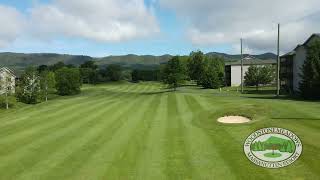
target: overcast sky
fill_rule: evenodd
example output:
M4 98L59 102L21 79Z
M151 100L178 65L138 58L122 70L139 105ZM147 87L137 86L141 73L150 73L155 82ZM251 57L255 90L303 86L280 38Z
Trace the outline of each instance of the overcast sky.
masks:
M0 51L23 52L46 52L89 55L94 56L129 54L151 54L155 55L168 54L188 54L193 50L201 49L206 52L215 51L229 53L238 53L240 48L239 40L242 36L244 40L245 52L255 54L265 52L276 52L277 23L281 23L281 51L285 53L293 48L299 43L303 43L311 34L320 32L320 0L312 0L295 1L289 0L199 0L22 0L0 0Z

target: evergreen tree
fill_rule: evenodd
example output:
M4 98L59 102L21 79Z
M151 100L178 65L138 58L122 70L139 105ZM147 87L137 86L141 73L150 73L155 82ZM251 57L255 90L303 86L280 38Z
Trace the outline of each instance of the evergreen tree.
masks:
M320 99L320 41L318 40L319 41L315 41L308 46L307 49L307 57L302 68L302 73L301 75L302 79L299 90L302 97L308 99Z

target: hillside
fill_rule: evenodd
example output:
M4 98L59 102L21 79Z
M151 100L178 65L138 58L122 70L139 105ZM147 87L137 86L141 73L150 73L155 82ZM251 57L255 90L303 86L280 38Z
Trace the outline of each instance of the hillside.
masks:
M94 60L94 58L87 56L78 56L61 54L45 53L32 54L16 53L11 53L5 52L7 53L0 53L0 66L5 66L10 68L16 71L19 71L23 69L28 66L37 66L45 64L46 65L51 65L56 63L60 61L64 62L66 64L71 64L78 65L82 64L82 63L90 60Z
M50 65L61 61L67 64L72 64L77 66L83 63L83 62L91 60L96 61L99 66L103 67L109 64L119 64L125 67L134 68L146 68L155 67L163 63L165 63L173 56L169 55L156 56L148 55L136 55L132 54L121 56L109 56L101 58L94 58L89 56L73 55L60 54L44 53L28 54L20 53L12 53L7 52L3 53L0 53L0 66L6 66L15 70L19 71L23 69L28 66ZM212 56L218 56L224 58L226 62L230 62L240 60L241 56L239 55L233 55L222 53L212 52L205 55ZM276 55L271 53L264 53L266 54L254 55L249 56L260 60L265 60L276 59Z
M234 55L227 54L223 53L213 52L209 52L211 53L207 53L207 55L223 57L226 61L236 61L241 59L241 55L240 54ZM277 59L277 55L276 55L272 53L266 53L262 54L256 55L245 54L242 56L247 57L249 56L258 60L273 60Z

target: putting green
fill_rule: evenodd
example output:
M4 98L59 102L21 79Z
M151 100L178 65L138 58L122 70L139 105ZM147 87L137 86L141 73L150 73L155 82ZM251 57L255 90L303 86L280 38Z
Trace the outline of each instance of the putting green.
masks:
M113 83L104 85L90 86L84 86L80 95L69 97L59 97L48 102L35 105L25 105L21 104L16 108L8 111L0 110L0 179L29 180L39 179L43 180L84 179L170 179L174 180L185 179L319 179L320 175L320 141L314 141L320 137L320 102L308 102L280 99L274 99L272 95L260 95L256 94L244 95L237 93L235 89L224 89L221 93L217 90L206 90L193 86L179 88L177 92L170 92L159 83ZM243 143L250 133L264 127L281 127L291 130L301 138L303 145L303 154L297 161L288 167L275 170L262 168L255 165L247 159L243 151ZM216 121L219 117L227 116L231 114L236 114L254 119L254 123L234 124L223 124Z
M281 157L282 156L281 153L267 153L263 155L266 157L273 158Z

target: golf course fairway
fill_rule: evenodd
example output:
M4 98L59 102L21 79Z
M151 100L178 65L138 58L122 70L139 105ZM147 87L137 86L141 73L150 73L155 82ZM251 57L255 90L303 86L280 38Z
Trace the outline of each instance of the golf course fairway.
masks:
M167 179L177 180L184 179L247 179L310 179L315 180L320 178L320 103L285 99L277 99L267 94L247 94L243 95L232 90L206 90L193 86L179 87L176 92L166 89L161 83L115 83L92 86L84 86L80 95L68 97L58 97L37 105L20 105L7 111L0 109L0 180L28 180L45 179L60 180L68 179L81 180L116 179L144 179L148 180ZM249 161L243 151L243 144L248 135L258 129L267 127L279 127L288 129L298 135L303 145L303 151L301 157L295 162L287 167L276 169L269 169L260 167ZM241 115L249 118L253 121L242 124L225 124L217 122L217 118L229 115Z

